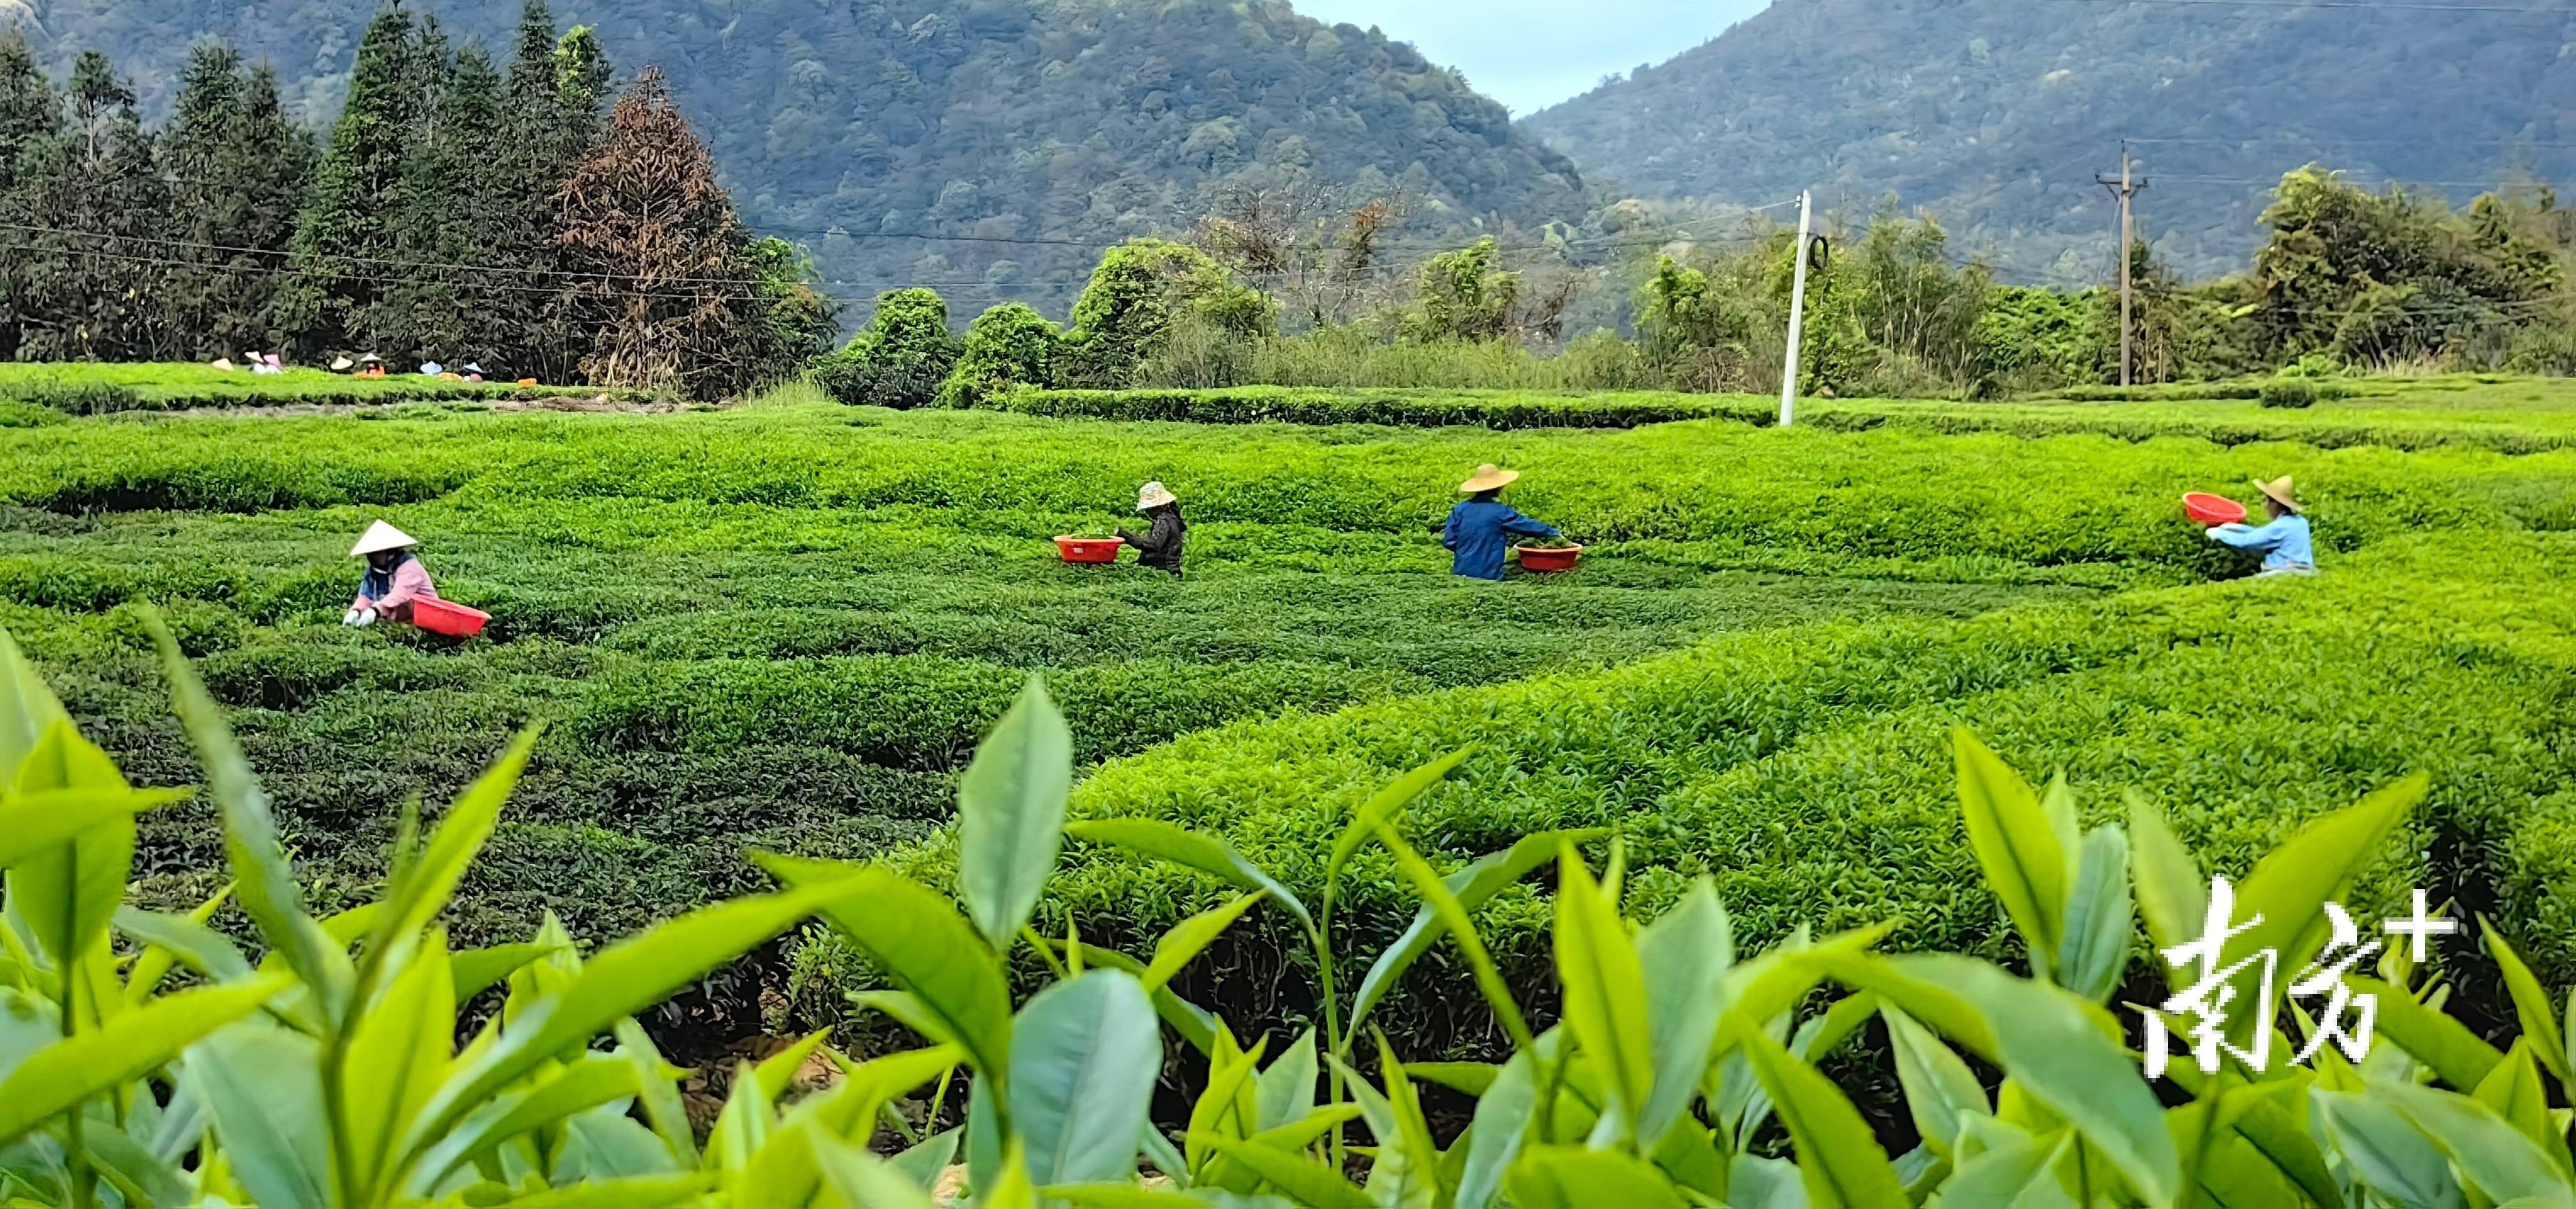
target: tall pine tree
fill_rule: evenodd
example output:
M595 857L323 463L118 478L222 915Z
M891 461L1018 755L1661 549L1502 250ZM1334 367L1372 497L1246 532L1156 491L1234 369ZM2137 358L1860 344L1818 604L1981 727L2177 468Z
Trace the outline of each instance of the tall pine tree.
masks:
M106 56L92 50L79 55L66 93L67 119L58 133L37 143L29 167L27 216L34 253L18 289L22 314L19 355L29 360L158 360L177 355L166 300L168 185L157 164L153 137L143 128L133 87L116 75Z
M34 215L37 154L61 134L61 102L21 32L13 29L0 37L0 360L17 360L25 329L33 317L28 307L37 251Z
M403 345L444 363L489 362L492 371L519 364L524 331L550 281L507 243L521 221L515 211L520 197L505 167L510 145L502 77L479 47L458 54L429 125L405 167L396 244L405 282L389 294L387 328L398 328Z
M183 355L199 360L273 348L283 342L270 314L294 231L294 217L309 184L317 154L312 137L285 115L275 75L270 69L245 70L239 53L223 44L204 44L192 51L161 150L172 180L173 258L187 262L169 273L168 296Z
M610 80L610 67L595 38L584 28L559 35L545 0L530 0L523 9L506 86L510 139L504 166L513 187L508 226L497 234L496 252L506 264L527 266L529 282L559 289L567 283L570 263L559 239L564 227L561 190L600 133L600 111ZM522 372L556 382L579 376L586 335L564 307L533 295L520 295L513 313L525 315L513 363Z
M408 13L388 6L369 24L358 50L343 111L321 161L311 199L299 219L292 245L293 276L275 304L277 326L294 334L299 352L309 355L333 347L369 348L399 334L377 326L389 317L382 305L388 286L401 283L397 265L390 264L401 207L405 164L424 129L421 38ZM414 350L387 344L382 352L401 357Z

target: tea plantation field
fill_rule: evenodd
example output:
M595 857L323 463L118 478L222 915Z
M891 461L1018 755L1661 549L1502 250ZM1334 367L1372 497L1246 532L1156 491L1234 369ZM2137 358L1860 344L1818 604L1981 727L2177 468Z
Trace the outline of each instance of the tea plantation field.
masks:
M1029 671L1042 671L1073 721L1087 773L1076 813L1168 817L1224 832L1295 885L1310 886L1350 806L1391 774L1471 742L1479 752L1411 824L1422 846L1456 860L1549 826L1612 826L1628 836L1640 908L1711 871L1751 939L1893 917L1900 943L2003 951L1956 825L1940 736L1964 720L2022 767L2066 770L2090 812L2108 814L2131 787L2163 805L2216 866L2236 872L2300 820L2415 768L2436 774L2435 803L2370 884L2375 906L2419 883L2504 915L2560 982L2576 972L2576 917L2552 890L2576 871L2566 751L2576 751L2576 604L2560 586L2576 568L2576 393L2557 383L2420 383L2291 413L2228 400L1832 405L1789 432L1723 417L1623 427L1170 422L1000 411L896 413L800 403L664 416L487 411L435 402L316 417L133 413L0 429L0 618L139 781L195 780L136 619L143 601L167 610L238 726L327 905L367 894L402 800L443 801L527 721L550 724L535 767L461 902L457 929L479 941L518 934L547 909L594 939L760 883L746 846L939 867L953 773ZM1513 501L1591 544L1582 571L1486 586L1451 581L1435 532L1464 470L1491 460L1528 472ZM420 536L443 593L495 614L489 634L465 645L335 624L357 580L349 539L379 515ZM2254 582L2178 516L2177 495L2289 473L2313 499L2326 576ZM1131 942L1217 899L1211 884L1091 852L1056 890L1088 938ZM1107 532L1148 477L1179 491L1192 520L1190 577L1055 562L1051 535ZM145 893L175 904L213 892L219 863L209 811L186 805L145 818ZM1271 995L1285 947L1256 925L1182 985L1218 1005ZM1370 951L1411 915L1387 868L1364 860L1345 915L1346 951ZM1525 979L1544 981L1534 895L1489 907L1499 951ZM804 953L799 1011L829 1021L860 971L823 945ZM1436 1045L1476 1026L1429 1002L1386 1017Z

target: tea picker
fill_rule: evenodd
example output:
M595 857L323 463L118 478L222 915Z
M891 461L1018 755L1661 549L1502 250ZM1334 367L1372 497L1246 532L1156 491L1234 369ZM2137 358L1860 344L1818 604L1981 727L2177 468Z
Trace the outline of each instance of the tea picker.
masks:
M361 629L384 619L412 624L429 632L465 638L480 632L489 619L486 613L442 600L416 554L417 540L380 519L367 530L351 550L351 556L367 559L367 570L356 598L342 620L344 625Z
M1519 478L1521 473L1486 463L1458 487L1469 498L1455 506L1443 530L1443 546L1454 552L1453 575L1494 582L1503 578L1510 536L1560 538L1558 529L1524 516L1498 499L1502 489Z
M2259 577L2316 574L2310 525L2295 497L2293 480L2286 476L2273 481L2254 484L2264 497L2267 520L2262 526L2244 524L2241 518L2212 525L2206 533L2211 540L2263 558Z
M1181 577L1186 528L1177 497L1158 480L1140 487L1136 511L1149 519L1149 529L1142 537L1124 529L1118 530L1117 535L1125 544L1138 550L1140 566L1169 571L1175 577Z

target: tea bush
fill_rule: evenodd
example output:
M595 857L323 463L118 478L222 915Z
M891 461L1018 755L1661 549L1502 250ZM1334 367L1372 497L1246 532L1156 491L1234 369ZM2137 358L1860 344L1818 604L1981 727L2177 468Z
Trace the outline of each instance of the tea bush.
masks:
M1529 428L1627 428L1689 419L1722 418L1765 423L1777 417L1777 403L1747 397L1664 394L1606 394L1554 395L1509 391L1399 390L1350 391L1273 387L1237 387L1205 390L1148 389L1097 391L1023 389L974 400L974 406L1048 417L1201 423L1373 424L1404 427L1478 426L1502 430Z
M47 406L73 416L135 411L181 411L202 408L281 406L352 407L416 402L509 399L596 398L642 401L655 397L650 392L580 387L524 387L502 382L471 383L400 374L370 380L311 369L291 369L275 376L189 364L0 363L0 399Z

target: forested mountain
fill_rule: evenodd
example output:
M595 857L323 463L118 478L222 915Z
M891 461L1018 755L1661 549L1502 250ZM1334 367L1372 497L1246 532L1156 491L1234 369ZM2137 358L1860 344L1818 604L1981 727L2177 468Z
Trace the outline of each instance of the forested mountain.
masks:
M2121 138L2130 138L2152 185L2139 199L2140 222L2162 257L2194 278L2239 269L2259 236L2255 218L2283 173L2314 160L2351 171L2355 181L2437 182L2455 198L2523 172L2576 177L2576 9L2494 4L2452 14L2415 7L2120 3L2116 0L1777 0L1768 10L1680 57L1525 119L1522 125L1617 187L1651 197L1759 205L1815 186L1821 204L1863 214L1891 196L1935 212L1965 251L1992 251L2005 277L2062 284L2099 279L2107 267L2113 208L2093 173L2116 169Z
M1186 225L1231 185L1268 185L1298 177L1365 195L1403 190L1415 209L1399 238L1423 242L1582 216L1582 186L1571 163L1515 129L1507 113L1452 72L1373 32L1303 19L1282 0L579 0L555 5L559 17L592 24L621 75L660 65L681 107L707 136L753 227L810 244L832 295L860 300L897 286L937 285L969 313L1004 298L1030 299L1061 315L1109 242ZM0 0L0 25L21 22L49 67L62 71L80 49L103 49L137 83L149 114L166 108L191 41L216 34L281 74L291 105L318 124L339 101L360 35L378 0ZM443 0L406 6L439 17L452 37L505 47L519 0Z

